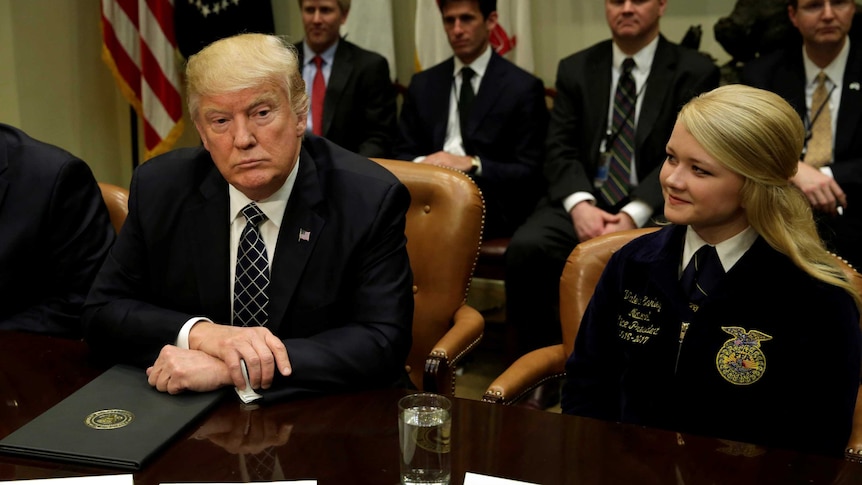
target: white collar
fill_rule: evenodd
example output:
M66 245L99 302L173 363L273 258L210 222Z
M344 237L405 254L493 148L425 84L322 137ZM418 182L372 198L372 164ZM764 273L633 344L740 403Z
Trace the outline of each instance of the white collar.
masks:
M755 242L759 235L750 225L741 232L715 245L716 251L719 257L721 263L726 272L730 270ZM683 251L681 268L685 268L697 250L708 243L701 238L689 225L685 237Z

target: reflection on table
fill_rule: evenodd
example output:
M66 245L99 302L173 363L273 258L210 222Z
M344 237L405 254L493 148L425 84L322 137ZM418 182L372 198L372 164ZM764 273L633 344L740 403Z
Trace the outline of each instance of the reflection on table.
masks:
M466 471L544 484L797 484L862 484L862 465L841 460L714 439L455 398L452 413L452 485L461 485ZM400 477L397 426L397 400L407 392L402 390L380 390L348 395L337 395L259 406L247 406L228 398L211 413L193 425L134 476L136 485L170 482L231 482L315 479L322 485L349 484L396 485ZM8 435L97 376L105 368L90 360L84 343L13 332L0 332L0 438ZM119 473L115 470L0 456L0 480Z

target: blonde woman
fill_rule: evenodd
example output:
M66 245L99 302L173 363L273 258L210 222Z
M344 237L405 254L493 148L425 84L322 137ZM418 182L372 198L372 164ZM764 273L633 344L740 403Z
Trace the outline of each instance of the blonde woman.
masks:
M790 184L804 139L804 129L795 111L775 93L739 85L727 85L692 99L681 111L667 146L667 155L660 176L669 226L629 243L612 257L584 317L567 370L563 396L563 412L803 451L841 455L848 438L860 376L859 298L818 237L810 208L803 194Z

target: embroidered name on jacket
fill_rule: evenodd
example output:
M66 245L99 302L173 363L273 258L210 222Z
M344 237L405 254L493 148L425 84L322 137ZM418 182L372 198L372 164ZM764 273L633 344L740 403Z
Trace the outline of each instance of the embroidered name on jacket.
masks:
M755 383L762 377L766 369L766 358L761 348L760 342L770 340L774 337L756 330L747 331L741 327L720 327L727 333L735 337L726 341L719 350L716 356L716 364L719 374L730 383L737 385L747 385Z
M660 327L651 322L653 313L661 313L661 302L656 299L625 290L623 296L625 310L617 315L617 322L619 333L619 338L624 341L643 345L647 343L651 338L659 333Z

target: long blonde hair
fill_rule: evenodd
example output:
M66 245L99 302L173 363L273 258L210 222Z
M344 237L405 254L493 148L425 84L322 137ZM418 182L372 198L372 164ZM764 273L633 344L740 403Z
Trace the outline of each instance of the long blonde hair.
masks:
M749 223L770 246L788 257L801 269L816 279L842 288L852 295L858 307L862 308L862 298L847 279L835 256L828 252L818 234L809 202L802 192L790 183L790 179L796 172L804 140L804 127L797 112L779 96L771 92L742 85L726 85L700 95L686 104L679 113L678 120L711 156L728 169L745 178L741 192L741 199Z

